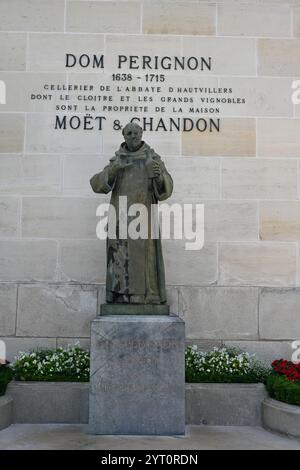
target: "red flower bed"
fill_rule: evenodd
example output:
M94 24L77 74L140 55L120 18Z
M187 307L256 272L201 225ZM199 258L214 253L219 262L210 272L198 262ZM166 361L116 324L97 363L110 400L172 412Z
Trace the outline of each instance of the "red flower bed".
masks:
M300 382L300 363L297 364L283 359L279 359L281 360L277 360L273 361L272 366L274 372L279 375L285 376L289 381L294 382Z

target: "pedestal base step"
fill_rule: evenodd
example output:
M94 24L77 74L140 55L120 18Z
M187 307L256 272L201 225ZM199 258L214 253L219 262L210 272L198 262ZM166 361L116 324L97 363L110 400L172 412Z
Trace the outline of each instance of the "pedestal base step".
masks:
M100 315L169 315L169 305L165 304L117 304L110 303L106 304L102 304L100 308Z

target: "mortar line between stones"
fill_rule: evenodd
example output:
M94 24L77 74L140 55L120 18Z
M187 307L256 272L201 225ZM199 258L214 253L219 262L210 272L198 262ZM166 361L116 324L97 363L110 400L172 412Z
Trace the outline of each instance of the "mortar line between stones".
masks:
M29 70L29 32L27 32L26 35L26 40L25 59L25 72L28 72ZM24 118L24 127L23 146L23 155L25 154L26 150L26 144L27 122L27 112L23 112Z
M25 72L28 72L29 70L29 62L28 64L29 60L28 61L29 57L29 32L27 32L26 35L26 42L25 59Z
M223 171L223 165L224 157L220 157L219 160L219 199L220 201L223 200L223 187L222 183Z
M23 153L22 151L23 157L26 153L27 137L27 113L25 113L27 112L23 113L24 119L24 128L23 145Z
M26 242L37 242L41 241L56 242L97 242L99 247L99 240L96 238L92 239L86 238L67 238L57 237L47 238L28 236L22 238L22 239L14 237L1 237L0 241L18 242L22 241ZM224 240L215 240L208 243L215 244L220 243L224 245L261 245L260 240L230 240L232 241ZM265 246L269 245L270 246L294 246L296 241L286 241L268 240L264 242ZM82 282L80 281L69 281L72 282ZM210 285L209 283L204 285ZM97 283L94 284L97 285Z
M256 242L260 242L260 206L261 202L262 201L258 200L256 202L256 207L257 213L256 218L257 228L256 226L257 234L257 238Z
M298 275L299 271L299 245L296 241L296 288L299 284L299 273Z
M254 74L229 74L223 73L215 74L211 73L207 74L202 72L201 77L204 78L234 78L241 78L250 79L259 78L279 80L294 79L294 76L290 75L287 76L283 75L266 75L260 74L258 77ZM47 75L51 74L64 75L67 73L64 69L34 70L16 70L12 69L10 70L1 70L1 73L20 74L25 74L27 71L27 74L43 74ZM72 73L76 74L83 75L87 73L95 76L96 78L103 75L113 73L113 70L108 70L108 72L91 70L87 71L83 71L80 69L74 69ZM276 115L278 116L263 115L259 117L283 119L284 118L292 118L292 116ZM239 118L244 117L257 117L257 115L238 115L234 116L230 115L223 117L235 117ZM186 72L189 78L197 78L197 74L192 72ZM178 74L174 70L169 73L170 77L176 78ZM2 111L8 113L20 113L23 111ZM46 112L36 111L36 113L43 113L47 114ZM82 112L78 114L85 114L85 112ZM182 41L184 38L182 35ZM51 114L50 110L48 113Z
M261 288L258 288L257 305L257 338L259 342L260 340L260 307L260 302Z
M288 116L281 115L271 116L266 114L258 116L253 114L243 115L219 115L223 119L258 119L281 120L294 120L293 112ZM48 116L53 116L54 112L52 111L35 111L31 110L26 112L29 114L36 115L36 114ZM10 111L0 111L0 114L16 114L18 115L23 114L27 111L19 111L14 110ZM274 158L279 159L291 159L297 157L261 157L263 158L270 159ZM256 77L227 76L223 75L222 78L254 78ZM82 155L86 155L86 153L75 153L65 152L63 153L75 156ZM85 116L87 112L81 111L83 112L77 112L77 115L81 116ZM172 117L171 111L164 116L168 118ZM45 153L50 154L55 152L36 152L37 154L41 154ZM245 158L254 158L251 156L247 155L241 157ZM45 71L44 74L48 74L53 73L50 71ZM89 153L89 155L100 155L97 153ZM64 111L58 111L58 115L64 113ZM65 111L70 115L72 115L72 111ZM210 77L213 78L218 78L218 76L217 75ZM11 152L11 154L18 154L18 152ZM278 78L290 78L288 77L275 77ZM206 158L211 158L211 156L207 155ZM8 153L6 152L0 152L0 153ZM203 78L209 78L207 76ZM230 157L233 158L238 158L236 157ZM297 118L299 116L294 116Z
M256 116L255 121L255 157L258 158L258 119Z
M17 284L16 299L16 306L15 323L15 338L17 334L18 313L18 307L19 291L19 287Z
M258 77L258 38L255 38L254 41L254 47L255 63L255 69L256 73L255 76Z
M57 249L56 256L56 262L55 273L55 277L56 277L58 282L60 281L61 273L61 248L60 241L58 240L56 240L56 251Z
M65 159L66 157L62 155L60 155L60 180L61 178L60 185L60 190L61 196L59 197L63 197L65 188L64 186L65 174Z
M180 155L182 158L183 154L183 133L182 130L180 133L179 148ZM180 39L180 55L183 56L183 36L181 36Z
M98 287L97 288L97 301L96 306L97 316L99 311L100 313L100 294L101 296L100 292L101 288L100 286Z
M18 283L18 287L35 287L56 289L61 287L74 288L85 288L85 290L95 292L99 286L105 287L104 283L101 284L89 283L82 281L55 281L51 280L49 281L31 280L27 281L21 280L22 281L14 280L0 280L0 286L14 286ZM285 285L284 287L274 284L262 285L252 284L254 285L247 284L243 285L223 284L202 284L189 286L189 285L169 285L165 286L169 288L176 287L178 290L180 296L181 290L186 288L193 289L229 289L234 290L261 289L289 291L296 289L294 285ZM181 300L182 302L182 295Z
M30 34L50 35L61 34L65 33L67 35L87 35L102 36L105 34L107 34L114 37L119 36L123 37L126 36L139 36L141 35L139 31L135 32L126 32L122 33L118 32L108 32L108 33L88 31L62 31L29 31ZM228 38L232 39L236 42L244 42L250 39L259 39L286 40L291 39L291 35L285 36L271 36L249 35L245 36L231 35L225 34L227 35L217 36L220 38ZM198 39L208 39L215 38L217 35L209 34L184 34L185 38L193 39L197 38ZM27 34L29 30L1 30L1 33L10 34ZM151 34L151 37L163 39L167 38L165 34ZM182 34L168 33L168 37L174 38L178 38L182 36ZM147 33L143 33L143 36L149 38L150 35ZM297 36L293 39L299 39ZM245 3L249 3L249 1Z
M298 158L297 163L297 195L299 201L300 198L300 179L299 181L300 173L300 161Z
M19 237L21 241L23 238L23 229L22 225L23 213L23 198L21 195L20 200L20 206L19 223Z
M64 3L64 31L66 34L66 25L67 9L67 0L65 0Z
M140 2L140 33L143 34L143 21L144 11L144 7L143 2Z

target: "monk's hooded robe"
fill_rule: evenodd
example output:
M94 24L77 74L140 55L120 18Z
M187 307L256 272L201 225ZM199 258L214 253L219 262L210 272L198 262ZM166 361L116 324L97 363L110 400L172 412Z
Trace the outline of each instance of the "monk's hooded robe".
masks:
M127 208L136 203L143 204L148 210L148 234L151 234L151 226L157 226L157 220L153 220L153 209L151 212L151 204L157 205L158 201L166 200L172 193L173 187L173 181L160 157L144 141L139 150L132 152L126 149L125 141L106 167L100 173L93 176L90 181L93 191L97 193L108 193L112 190L111 202L116 212L117 223L116 238L107 238L107 266L106 289L106 301L109 302L158 304L166 302L164 267L160 234L159 229L157 230L158 236L153 239L150 235L146 238L131 239L129 235L126 239L119 237L119 196L127 196ZM152 161L158 162L161 170L161 179L154 178L152 168ZM115 177L111 177L110 167L117 162L125 167L120 169ZM135 217L128 216L128 226Z

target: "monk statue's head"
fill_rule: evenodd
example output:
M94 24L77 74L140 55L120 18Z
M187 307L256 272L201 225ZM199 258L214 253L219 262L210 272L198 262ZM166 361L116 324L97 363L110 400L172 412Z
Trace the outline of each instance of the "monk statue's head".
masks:
M142 145L142 135L143 131L141 127L137 124L132 122L128 124L123 128L122 133L124 137L126 143L126 147L128 150L133 152L138 150Z

